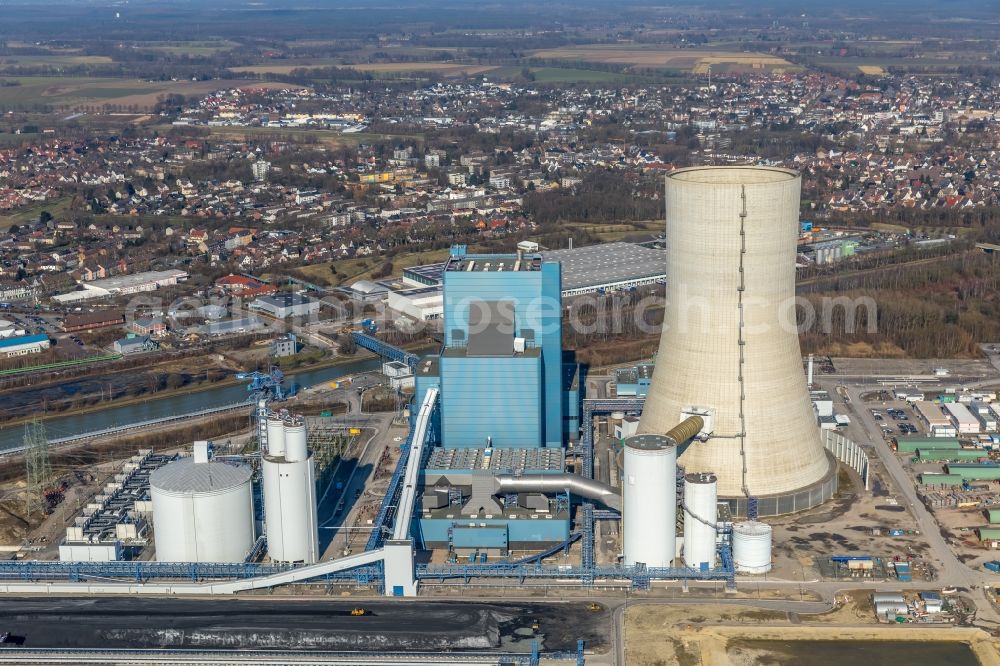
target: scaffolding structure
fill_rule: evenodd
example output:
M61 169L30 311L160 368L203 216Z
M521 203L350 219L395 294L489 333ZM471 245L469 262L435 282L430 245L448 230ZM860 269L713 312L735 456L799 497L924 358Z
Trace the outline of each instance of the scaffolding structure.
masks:
M30 516L39 510L44 510L46 503L45 492L53 477L48 448L48 442L44 424L36 417L29 422L25 424L23 441L25 453L26 477L27 484L26 491L26 514Z

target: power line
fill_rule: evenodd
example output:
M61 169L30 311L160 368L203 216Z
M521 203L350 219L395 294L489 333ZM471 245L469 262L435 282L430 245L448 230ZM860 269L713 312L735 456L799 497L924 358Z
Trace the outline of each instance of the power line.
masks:
M29 422L25 424L24 439L27 487L26 498L26 513L29 517L36 510L44 508L45 502L44 493L52 477L52 467L49 459L48 442L44 424L36 417Z

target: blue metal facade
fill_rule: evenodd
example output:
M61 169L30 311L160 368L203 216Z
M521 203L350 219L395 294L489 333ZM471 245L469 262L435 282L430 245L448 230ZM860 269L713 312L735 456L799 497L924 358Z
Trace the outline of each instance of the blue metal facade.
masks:
M538 261L535 257L524 257L524 263L537 261L537 270L511 270L518 258L513 255L465 255L464 259L497 267L503 262L508 270L444 271L444 349L442 354L441 383L445 446L481 446L489 436L498 447L562 446L564 429L563 416L564 403L561 342L561 276L559 263ZM471 309L476 302L501 302L508 304L513 314L514 336L526 339L526 347L540 350L540 367L538 373L518 356L496 356L496 363L481 363L482 357L474 358L457 355L446 364L449 351L464 349L469 339ZM523 422L527 431L540 433L535 442L524 442L524 433L509 437L504 434L514 421ZM535 401L538 408L523 409L526 399ZM495 417L482 412L495 406L500 413ZM503 402L513 397L515 391L523 396L514 403ZM447 423L454 419L463 425L452 428ZM529 423L538 417L540 424Z
M495 529L506 529L507 544L520 544L560 543L568 539L570 534L570 520L553 517L547 518L510 520L506 518L495 518L491 519L479 518L450 519L442 518L421 518L418 522L418 539L425 547L429 544L448 544L450 535L453 539L459 532L454 527L468 527L473 524L476 528L488 527L493 530L466 530L461 537L464 541L462 546L455 541L456 547L472 547L485 548L496 547L498 538Z
M543 386L543 361L537 354L509 357L450 357L446 354L441 358L442 408L442 443L447 448L486 448L488 436L493 446L504 448L537 448L543 440L542 396Z

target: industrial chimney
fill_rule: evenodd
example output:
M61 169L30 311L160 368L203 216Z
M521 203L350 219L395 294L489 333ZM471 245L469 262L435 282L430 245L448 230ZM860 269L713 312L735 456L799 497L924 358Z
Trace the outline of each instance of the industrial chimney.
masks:
M674 171L666 177L667 304L655 370L639 426L640 433L664 433L693 413L703 416L705 424L696 440L681 451L678 464L690 470L716 473L720 500L728 500L735 514L775 515L803 510L828 500L836 490L836 462L823 448L802 371L794 308L800 177L796 172L777 168L739 167L696 167Z

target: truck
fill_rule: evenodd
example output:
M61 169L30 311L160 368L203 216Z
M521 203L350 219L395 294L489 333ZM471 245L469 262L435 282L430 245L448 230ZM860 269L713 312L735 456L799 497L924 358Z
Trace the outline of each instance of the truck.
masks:
M1000 572L1000 561L996 560L992 560L983 564L984 568L992 572L996 573Z

